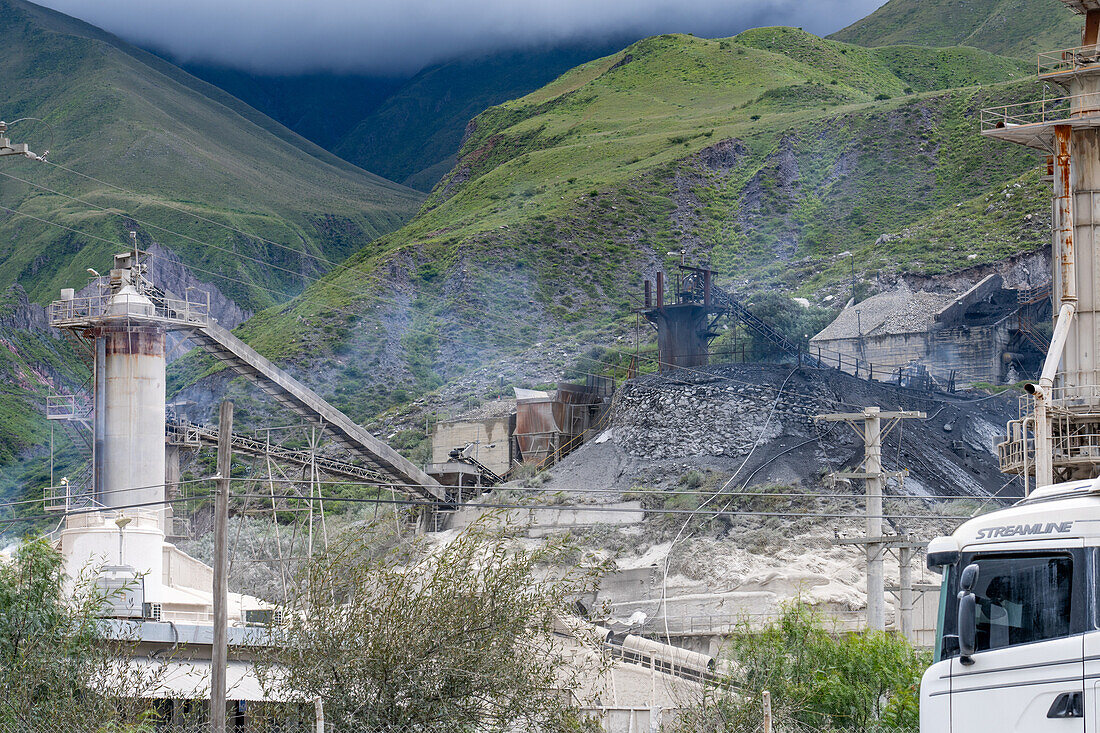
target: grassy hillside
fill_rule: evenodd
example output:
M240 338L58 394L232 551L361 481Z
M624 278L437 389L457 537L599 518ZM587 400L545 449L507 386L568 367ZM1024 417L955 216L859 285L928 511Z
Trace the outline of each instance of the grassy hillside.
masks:
M22 117L44 118L51 128L27 122L12 127L12 139L50 150L50 160L141 194L129 195L50 166L5 158L0 170L102 207L114 208L222 248L225 252L150 229L142 232L177 251L187 263L213 273L213 281L250 310L271 305L304 287L299 272L320 273L329 267L316 259L232 233L165 207L166 203L261 236L299 251L337 261L398 227L414 213L422 197L418 193L362 171L313 145L211 86L84 23L19 0L0 0L0 73L6 81L0 90L0 117L10 120ZM48 301L62 287L82 284L86 267L104 268L114 246L0 210L0 288L18 281L36 302ZM0 177L0 205L112 241L122 241L130 224L124 218ZM281 270L250 261L247 257L274 262Z
M376 111L381 104L401 88L407 79L365 74L322 72L288 75L264 74L208 64L179 62L180 68L228 93L309 140L330 150L362 120Z
M615 51L625 44L606 41L500 53L477 58L449 62L424 69L404 84L375 111L363 119L343 137L333 149L336 153L366 169L426 192L452 167L468 121L487 108L537 89L576 65Z
M970 46L1009 56L1032 59L1038 52L1073 47L1080 44L1081 20L1057 0L987 0L981 3L970 0L890 0L871 15L832 35L833 39L866 46L909 44L928 46Z
M942 272L1042 246L1044 213L1034 156L1021 149L986 141L976 132L976 109L1034 93L1027 64L974 49L862 48L786 28L765 28L718 41L671 34L639 41L619 53L583 64L531 94L487 110L472 121L458 160L414 220L287 305L261 313L243 328L243 335L264 352L303 368L323 391L365 420L448 381L475 386L486 374L464 377L468 371L532 347L518 362L534 371L580 345L631 338L642 277L676 261L680 250L719 269L722 283L744 294L783 290L821 303L848 287L851 251L868 282L888 281L897 272ZM984 198L1018 182L1027 194L980 206ZM191 363L181 382L197 378L204 366ZM962 228L955 212L966 212L970 228Z

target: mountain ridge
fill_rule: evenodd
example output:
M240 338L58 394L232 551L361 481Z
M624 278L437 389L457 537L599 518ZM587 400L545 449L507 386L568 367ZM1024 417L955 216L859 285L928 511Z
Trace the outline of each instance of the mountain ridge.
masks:
M925 46L971 46L1002 55L1031 59L1039 52L1074 47L1080 44L1081 21L1057 0L994 0L990 2L973 2L969 0L890 0L886 4L864 18L830 35L831 39L867 46L910 44Z

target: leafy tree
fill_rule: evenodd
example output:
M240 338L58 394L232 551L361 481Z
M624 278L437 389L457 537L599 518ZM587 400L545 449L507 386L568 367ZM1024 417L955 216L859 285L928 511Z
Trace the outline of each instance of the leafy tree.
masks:
M810 338L824 328L835 316L835 312L818 306L804 307L786 295L779 292L766 292L754 296L747 305L751 312L793 343L807 349ZM749 328L743 329L750 339L746 351L746 356L752 361L770 361L786 359L788 355L778 346ZM721 336L712 343L711 350L717 352L735 350L733 332Z
M574 709L580 667L554 632L575 594L590 588L594 576L587 570L555 574L548 569L567 559L565 546L552 544L531 550L519 548L502 532L477 523L440 548L421 542L381 550L362 529L346 533L310 565L298 584L285 641L261 667L267 684L286 678L305 696L323 699L327 718L340 727L378 731L587 731Z
M0 730L93 730L108 727L122 720L141 720L148 706L138 699L141 689L157 681L152 678L145 679L117 662L127 642L107 642L102 635L98 621L108 596L95 588L90 576L74 579L67 585L60 554L43 539L25 541L16 550L10 562L0 562L0 705Z
M830 634L819 616L806 604L794 604L784 609L779 618L760 629L741 628L730 640L727 650L733 672L720 684L707 687L696 704L685 711L678 723L678 731L705 733L737 733L759 730L763 691L770 691L777 731L823 731L857 729L875 725L879 731L917 727L917 686L928 660L899 636L880 632Z

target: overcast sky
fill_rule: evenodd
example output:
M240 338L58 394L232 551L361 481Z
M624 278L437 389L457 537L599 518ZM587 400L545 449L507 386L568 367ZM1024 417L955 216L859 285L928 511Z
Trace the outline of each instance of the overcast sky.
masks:
M43 4L92 23L132 42L165 51L185 62L212 62L256 71L291 72L326 70L408 74L432 62L469 54L576 39L629 35L638 37L669 32L690 32L703 37L724 37L760 25L793 25L824 36L869 13L886 0L598 0L311 0L36 0Z

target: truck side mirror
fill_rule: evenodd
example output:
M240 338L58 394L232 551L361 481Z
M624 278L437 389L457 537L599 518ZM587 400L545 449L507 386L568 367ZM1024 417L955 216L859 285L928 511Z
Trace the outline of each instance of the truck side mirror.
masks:
M959 658L961 663L965 665L973 664L972 656L975 652L976 640L976 597L973 590L977 582L979 569L976 564L970 564L963 571L960 578L960 590L958 594L958 630Z

